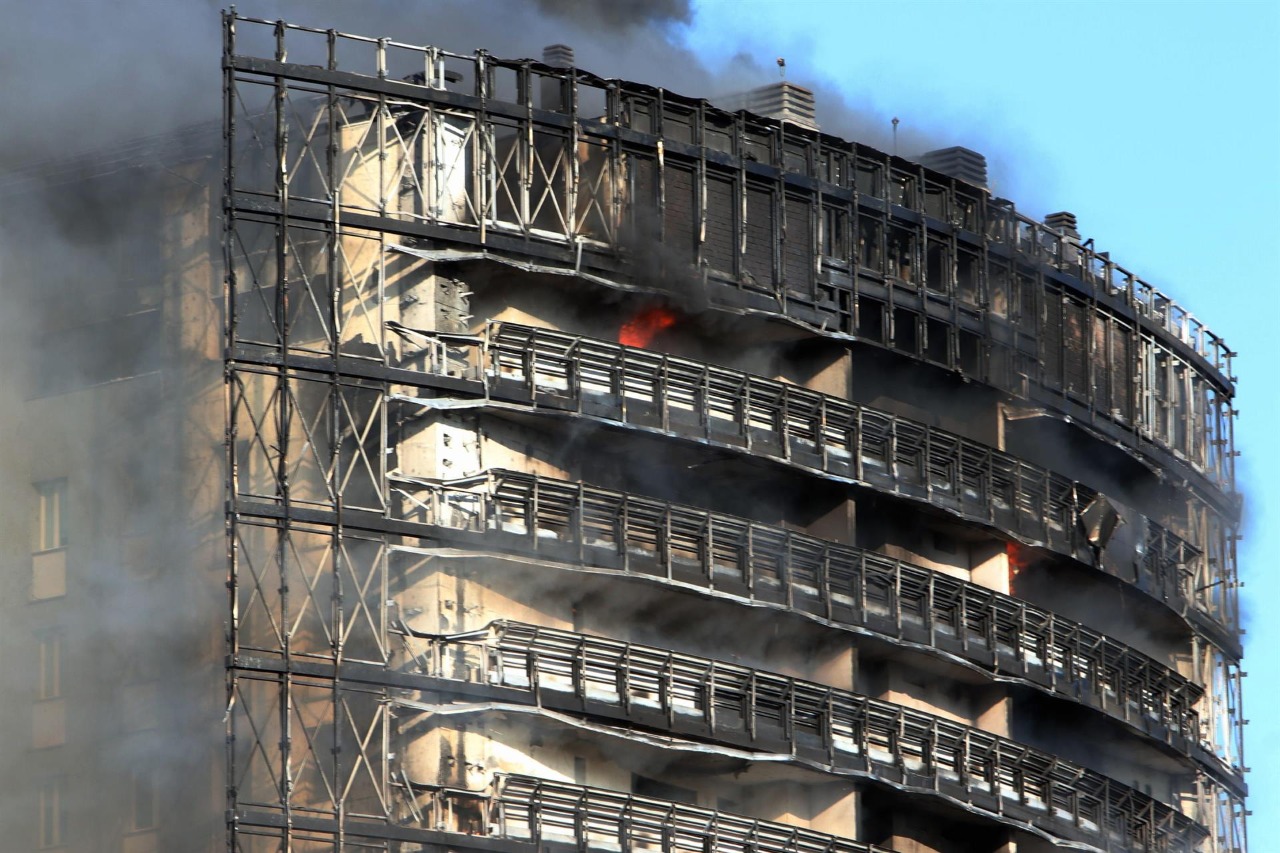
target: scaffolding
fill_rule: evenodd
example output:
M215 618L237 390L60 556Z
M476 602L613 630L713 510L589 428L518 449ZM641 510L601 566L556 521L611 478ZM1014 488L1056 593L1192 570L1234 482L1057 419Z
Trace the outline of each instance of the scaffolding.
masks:
M237 853L336 847L388 851L436 846L529 852L547 843L664 850L871 853L873 846L796 827L581 785L500 772L485 790L456 790L407 776L395 757L413 738L400 719L433 704L500 688L536 708L754 748L761 754L811 762L914 795L941 795L975 813L1104 850L1245 850L1236 586L1231 351L1191 315L1121 266L977 189L865 146L583 72L230 15L224 17L228 608L228 845ZM453 544L471 553L517 554L553 569L605 571L797 613L838 630L861 632L1089 707L1175 754L1191 782L1176 808L1085 768L983 731L846 691L658 649L504 622L484 641L415 636L397 615L396 555ZM489 324L475 337L413 329L402 299L429 264L491 263L631 291L645 246L660 243L662 279L702 295L715 310L787 320L815 334L889 349L1076 420L1185 483L1185 516L1155 520L1128 509L1129 561L1088 534L1082 515L1105 496L1072 478L939 428L740 371L512 323ZM499 470L465 484L418 478L393 468L398 423L452 405L579 419L762 460L953 517L1110 575L1185 618L1193 647L1190 678L1098 632L1021 600L909 563L740 518L583 484ZM480 680L452 678L437 656L478 654ZM427 646L428 666L403 667L403 644ZM558 109L538 102L543 90L558 92Z

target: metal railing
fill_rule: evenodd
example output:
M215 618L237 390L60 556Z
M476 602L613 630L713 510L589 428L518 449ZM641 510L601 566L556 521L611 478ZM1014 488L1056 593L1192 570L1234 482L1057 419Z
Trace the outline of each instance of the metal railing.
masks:
M1076 481L954 433L797 386L699 362L585 337L508 323L490 323L482 339L422 333L431 343L408 357L405 365L431 373L482 380L494 399L591 417L749 453L827 476L937 506L1102 569L1184 613L1192 606L1223 626L1235 626L1234 564L1224 559L1211 566L1202 565L1202 549L1135 511L1124 513L1100 493ZM1089 540L1080 514L1093 504L1104 504L1128 521L1108 542ZM1185 499L1208 520L1216 514L1188 492ZM1208 568L1213 581L1195 584ZM1216 525L1211 535L1225 535L1225 525Z
M490 545L556 560L570 560L635 576L673 580L755 603L793 610L843 626L859 627L882 636L906 640L965 659L985 671L1020 679L1123 720L1185 752L1201 737L1196 706L1204 691L1197 685L1145 655L1098 632L1029 603L959 579L879 554L741 518L571 482L500 470L477 482L453 485L404 479L392 481L402 519L472 533Z
M1209 361L1218 370L1229 370L1230 349L1185 308L1102 253L1020 213L1006 200L865 145L812 133L781 122L719 110L702 100L685 98L638 83L603 79L578 68L559 68L528 60L503 60L484 51L466 54L384 38L369 37L233 14L226 17L228 59L259 55L297 66L297 71L339 71L379 81L410 81L419 97L428 101L448 92L460 113L471 112L457 97L476 99L477 104L520 105L538 114L552 109L548 104L537 110L544 82L563 88L557 108L561 119L566 111L580 139L609 139L608 126L624 127L640 135L672 139L671 128L680 127L691 143L868 195L909 209L927 212L1017 250L1035 263L1048 263L1101 290L1098 296L1121 295L1135 310ZM858 182L858 165L876 174L871 182ZM472 209L490 211L493 205L475 202ZM556 206L571 212L578 206L561 203Z
M414 658L427 675L449 678L466 671L470 680L531 691L540 705L585 713L605 708L633 721L686 734L790 755L828 769L871 777L915 790L929 790L986 812L1036 826L1048 833L1096 840L1104 849L1193 850L1209 833L1193 819L1147 795L1082 766L997 735L902 706L843 690L747 667L658 648L512 622L496 622L486 640L438 638Z
M892 853L884 848L817 831L687 804L520 775L498 774L487 792L476 792L407 783L408 792L415 800L414 819L447 831L537 843L567 842L579 849L646 850L664 853Z
M1061 234L973 186L880 151L625 81L606 81L582 71L327 31L232 15L226 18L229 120L230 205L247 214L291 217L317 222L376 218L382 230L446 241L449 229L473 252L477 232L484 251L522 255L533 240L580 272L585 258L605 280L620 284L619 259L637 240L660 241L684 278L708 277L739 292L729 301L754 311L786 315L817 329L870 339L1076 416L1074 404L1086 405L1099 425L1140 452L1162 448L1161 464L1187 464L1229 494L1234 488L1231 352L1224 342L1166 295L1078 239ZM897 309L948 332L940 349L922 346L920 332L896 340L890 331ZM1081 311L1083 336L1064 349L1061 324L1039 308L1064 299ZM1166 392L1155 359L1175 361L1178 373L1192 376L1190 397ZM1014 269L1034 282L1039 294L1011 314ZM1084 370L1100 373L1091 381L1055 364L1066 354L1099 361ZM1115 354L1099 351L1091 325L1124 339ZM889 311L877 332L859 327L861 314ZM962 256L982 259L968 279L951 270ZM864 263L854 245L875 243L876 262ZM947 255L931 274L925 243ZM660 208L656 233L643 230L649 207ZM974 338L1000 357L964 353ZM1128 387L1138 377L1139 394L1116 394L1110 386ZM1059 271L1063 281L1040 275L1045 266ZM329 87L339 95L324 101L315 94ZM889 229L907 242L896 250Z

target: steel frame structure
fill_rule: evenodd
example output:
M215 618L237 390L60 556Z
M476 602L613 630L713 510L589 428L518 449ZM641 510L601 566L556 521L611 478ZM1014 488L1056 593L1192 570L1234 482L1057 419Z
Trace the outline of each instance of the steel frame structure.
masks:
M1196 762L1195 820L1095 774L1056 776L1065 763L1015 747L1017 804L995 794L989 811L1061 802L1098 849L1245 849L1234 556L1238 508L1233 487L1230 350L1188 313L1121 267L977 190L870 148L580 71L447 52L231 15L224 17L228 547L231 565L228 687L229 849L237 852L456 847L525 850L554 836L583 850L606 836L668 849L869 850L865 845L779 825L545 780L500 776L487 796L426 787L395 773L396 691L452 692L438 672L419 682L394 666L399 630L386 606L398 582L388 563L399 546L475 535L554 563L621 570L759 601L950 655L1114 716ZM506 323L473 340L405 330L390 299L418 263L475 259L527 266L608 287L633 288L638 244L662 240L671 276L702 290L717 309L782 317L822 334L887 347L1071 417L1187 480L1187 519L1144 520L1146 561L1125 570L1101 557L1080 532L1079 512L1098 495L1083 484L940 430L756 376ZM884 557L694 508L658 507L640 497L502 472L468 486L397 478L388 467L392 420L440 397L578 416L731 449L937 508L1117 575L1187 617L1194 632L1196 675L1190 682L1115 640L1009 597ZM898 710L890 714L896 758L863 769L888 785L907 778L906 752L933 763L943 741L999 738ZM564 111L536 109L534 93L544 80L561 87ZM1032 763L1053 782L1029 795ZM1172 828L1205 838L1174 847ZM654 568L641 568L631 546L649 550ZM459 70L470 92L445 80ZM1025 819L1056 820L1051 807Z

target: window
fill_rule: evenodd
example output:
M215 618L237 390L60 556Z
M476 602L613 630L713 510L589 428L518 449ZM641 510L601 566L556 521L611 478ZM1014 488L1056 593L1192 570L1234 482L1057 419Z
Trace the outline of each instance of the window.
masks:
M38 497L35 542L35 551L40 552L63 548L68 544L67 530L65 514L66 509L67 479L56 479L35 484Z
M55 632L49 632L37 636L37 652L39 672L37 688L37 698L42 701L61 697L61 656L62 634Z
M43 849L62 845L66 840L65 777L54 777L43 780L39 790L38 823L38 846Z
M132 800L131 807L132 829L138 831L153 829L157 824L157 801L154 769L149 768L137 768L132 776Z

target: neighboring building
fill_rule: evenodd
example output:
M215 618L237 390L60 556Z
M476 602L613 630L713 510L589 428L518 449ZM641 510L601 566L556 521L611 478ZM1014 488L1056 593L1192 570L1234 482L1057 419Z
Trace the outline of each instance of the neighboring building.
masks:
M1245 850L1230 352L1182 308L1082 242L1068 213L1038 224L974 183L809 128L578 71L562 45L543 63L461 55L229 16L224 174L197 144L46 170L20 184L52 195L75 182L69 213L30 223L22 262L1 273L30 303L18 352L43 383L8 389L5 429L27 437L6 470L30 510L6 513L6 578L6 646L34 664L0 707L32 730L0 748L40 783L4 773L4 799L23 803L15 849L159 851L464 850L858 851ZM115 207L133 212L103 238L59 255L82 219ZM102 283L84 276L108 245L115 254ZM981 157L951 150L946 157L973 171Z

